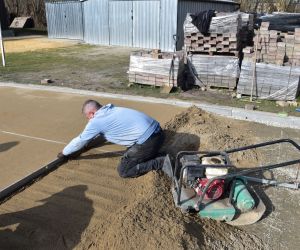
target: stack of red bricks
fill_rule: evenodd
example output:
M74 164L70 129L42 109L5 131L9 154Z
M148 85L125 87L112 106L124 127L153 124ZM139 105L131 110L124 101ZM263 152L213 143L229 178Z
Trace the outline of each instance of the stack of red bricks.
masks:
M185 41L184 41L188 52L205 52L209 54L227 53L231 53L237 56L240 49L240 44L236 33L229 33L223 34L211 33L208 35L204 35L201 33L185 33Z
M210 26L209 33L203 34L192 24L190 16L187 16L184 26L184 43L185 47L188 52L195 52L204 53L212 55L217 54L232 54L237 56L241 49L241 41L240 37L241 25L241 18L240 14L235 13L230 15L221 13L214 17L213 18Z

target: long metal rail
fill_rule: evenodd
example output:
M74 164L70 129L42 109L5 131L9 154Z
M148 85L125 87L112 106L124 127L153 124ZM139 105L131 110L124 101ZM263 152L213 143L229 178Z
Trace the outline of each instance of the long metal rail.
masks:
M31 173L25 177L17 181L11 185L6 187L0 191L0 204L4 202L18 192L26 188L32 184L37 180L40 178L45 176L51 172L59 167L66 162L67 162L67 159L61 158L57 158L44 166L35 171Z

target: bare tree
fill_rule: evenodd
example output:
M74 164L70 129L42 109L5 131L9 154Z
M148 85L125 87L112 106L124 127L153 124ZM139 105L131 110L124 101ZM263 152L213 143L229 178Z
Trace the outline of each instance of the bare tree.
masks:
M45 27L46 25L45 5L44 0L4 0L6 7L12 18L18 16L31 16L33 19L36 27Z
M252 1L248 0L239 0L238 2L240 3L241 9L242 11L257 12L266 12L271 13L275 11L286 12L296 12L297 10L297 4L299 4L299 1L291 0L256 0Z
M289 0L277 0L276 3L277 10L280 11L284 12L288 11L288 10L290 7L293 1Z

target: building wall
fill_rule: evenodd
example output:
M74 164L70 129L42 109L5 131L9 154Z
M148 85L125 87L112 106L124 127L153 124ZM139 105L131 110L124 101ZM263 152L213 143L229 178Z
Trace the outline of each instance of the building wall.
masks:
M187 13L195 13L208 10L215 10L221 12L232 12L237 10L238 9L238 5L234 3L223 3L220 1L191 1L179 0L178 7L177 31L177 49L180 50L182 49L184 38L183 26Z
M174 37L176 40L177 26L177 11L178 1L176 0L161 0L161 17L160 38L160 49L164 51L171 51L176 50L175 46L175 42Z
M83 14L84 24L84 41L91 44L96 44L109 45L109 15L108 11L109 7L109 0L90 0L84 2Z
M46 14L48 30L48 36L51 38L65 38L70 39L83 40L83 7L82 2L76 1L66 1L62 2L46 2Z
M47 0L46 7L49 37L54 38L59 38L80 39L92 44L114 45L153 49L160 49L164 51L173 51L175 49L176 35L179 39L177 49L182 48L183 38L183 23L187 12L195 12L212 8L221 11L230 11L234 10L234 5L226 3L218 2L203 1L199 2L170 0L87 0L83 2L74 0L54 1Z
M48 28L49 37L54 38L65 38L78 39L82 38L85 42L93 44L114 45L154 49L161 49L165 51L173 51L174 47L173 36L176 35L177 27L177 0L89 0L82 2L74 0L54 1L47 0L46 5ZM82 17L82 24L81 30L79 22ZM82 10L76 8L82 6Z

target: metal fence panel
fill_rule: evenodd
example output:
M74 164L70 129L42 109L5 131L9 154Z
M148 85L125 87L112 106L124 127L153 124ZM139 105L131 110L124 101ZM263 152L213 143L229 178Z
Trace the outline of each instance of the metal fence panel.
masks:
M82 2L47 2L46 5L47 20L48 30L48 34L50 38L62 38L83 40L83 29Z
M173 51L174 49L175 39L174 41L173 36L176 36L177 30L177 0L161 0L161 8L160 29L160 49L164 51Z
M94 44L98 44L109 45L109 13L108 8L109 4L109 0L95 0L89 1L84 2L84 41L88 43Z
M109 16L110 38L110 44L113 45L127 46L132 47L133 43L132 22L132 5L133 5L132 1L110 1L109 4Z
M159 39L160 17L160 1L133 1L133 47L147 48L152 49L159 49Z

